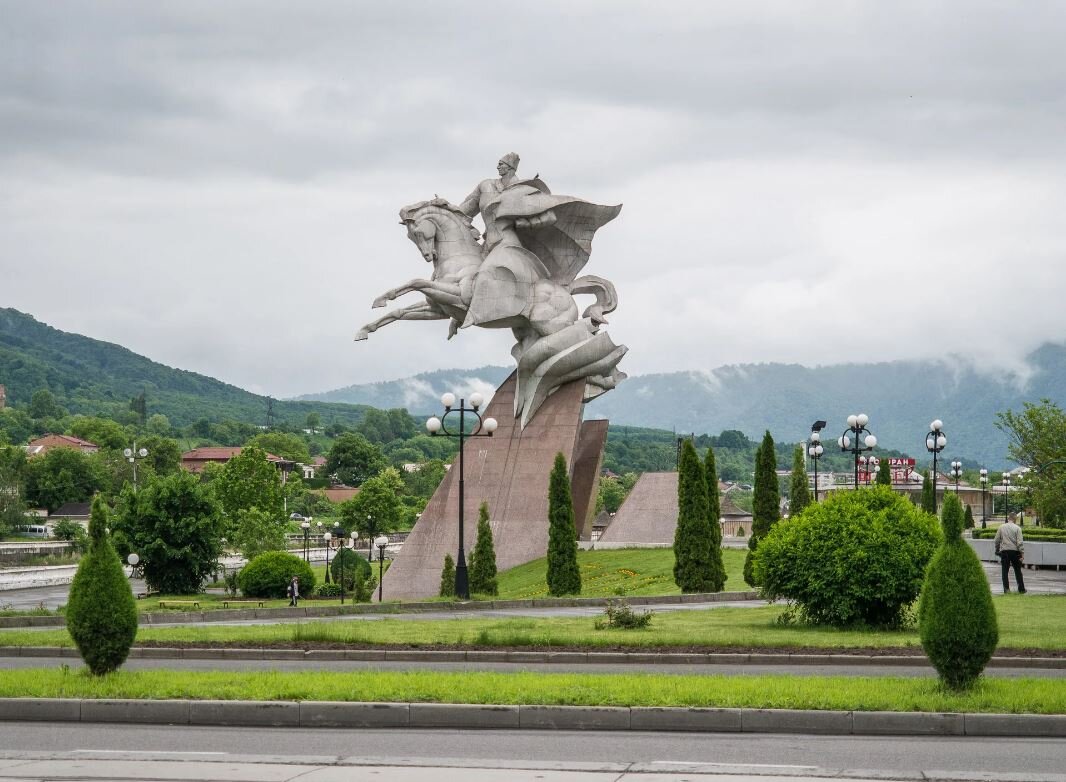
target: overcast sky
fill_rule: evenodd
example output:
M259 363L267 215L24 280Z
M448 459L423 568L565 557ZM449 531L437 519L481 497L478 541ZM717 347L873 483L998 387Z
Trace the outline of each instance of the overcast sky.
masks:
M540 174L554 192L625 207L597 236L587 272L614 280L622 302L608 329L631 350L621 367L631 374L767 361L813 364L957 355L1000 372L1041 342L1066 336L1066 169L1066 3L1046 2L585 2L45 3L0 1L0 302L57 327L121 344L163 363L211 375L257 392L285 396L445 368L509 363L510 332L466 330L446 343L446 322L392 324L361 344L351 341L379 292L430 271L396 220L399 207L438 194L458 203L512 149L522 156L520 175Z

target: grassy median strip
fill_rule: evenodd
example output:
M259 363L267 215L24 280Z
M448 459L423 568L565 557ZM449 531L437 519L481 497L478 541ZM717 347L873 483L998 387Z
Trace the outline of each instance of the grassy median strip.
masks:
M1066 714L1066 681L1043 679L982 680L970 694L958 695L942 691L934 678L871 678L786 676L782 675L746 677L589 674L393 672L385 671L341 672L194 672L167 670L125 671L94 678L79 670L54 668L0 671L0 697L178 699L411 702L509 704L712 707L920 712L925 711Z
M271 625L190 625L164 628L141 626L136 637L139 643L167 644L228 643L242 645L293 646L332 644L355 646L398 645L426 648L443 645L452 646L564 648L577 647L644 649L677 647L758 648L800 647L821 649L918 647L919 641L916 629L892 631L849 630L777 624L782 606L738 608L720 607L703 610L657 613L648 630L595 630L593 617L556 617L480 618L476 613L460 614L448 619L312 621ZM1011 595L994 597L1000 628L1000 649L1066 650L1066 596ZM72 646L66 629L48 630L0 630L0 646Z

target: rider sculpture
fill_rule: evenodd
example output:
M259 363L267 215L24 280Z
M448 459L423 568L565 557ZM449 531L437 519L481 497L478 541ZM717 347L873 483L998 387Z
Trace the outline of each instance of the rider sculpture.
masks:
M426 301L387 313L361 329L357 340L396 320L451 319L449 339L462 327L511 328L517 342L511 352L519 367L514 413L524 427L553 390L570 381L584 379L586 402L610 389L626 376L616 368L627 348L615 345L601 326L618 304L614 285L599 276L577 276L588 260L595 231L618 215L621 206L600 206L569 196L554 196L538 176L528 180L517 179L518 156L511 152L498 162L499 178L484 180L458 207L439 197L407 206L400 211L401 222L427 262L435 266L430 279L416 279L384 293L373 303L376 308L408 292L422 292ZM579 316L574 294L592 294L597 300ZM483 241L470 220L480 213L485 225Z

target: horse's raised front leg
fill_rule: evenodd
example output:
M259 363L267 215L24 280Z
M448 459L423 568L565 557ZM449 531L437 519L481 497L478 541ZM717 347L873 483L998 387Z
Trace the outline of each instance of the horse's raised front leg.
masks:
M372 307L377 308L386 306L387 302L411 292L421 292L432 302L458 307L464 306L462 301L459 284L423 279L413 279L403 285L387 291L373 301Z
M405 320L431 320L446 319L450 317L442 312L433 305L425 302L394 310L387 313L383 316L362 327L355 337L356 342L368 339L369 335L384 326L396 321Z

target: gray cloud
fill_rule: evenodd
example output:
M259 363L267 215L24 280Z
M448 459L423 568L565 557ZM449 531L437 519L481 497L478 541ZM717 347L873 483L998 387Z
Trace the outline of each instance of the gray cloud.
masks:
M1064 181L1064 9L1057 3L918 3L771 2L742 4L562 3L154 3L5 4L0 38L0 300L65 329L119 342L159 360L281 396L445 367L507 362L507 334L466 332L445 344L441 323L394 325L356 346L349 339L373 314L368 303L382 290L427 270L394 222L399 206L439 193L458 200L511 148L523 154L523 173L540 172L555 190L626 207L598 236L589 271L615 279L624 300L610 329L632 348L626 370L706 369L726 362L780 360L811 363L956 355L990 367L1019 369L1018 356L1045 339L1061 339Z

